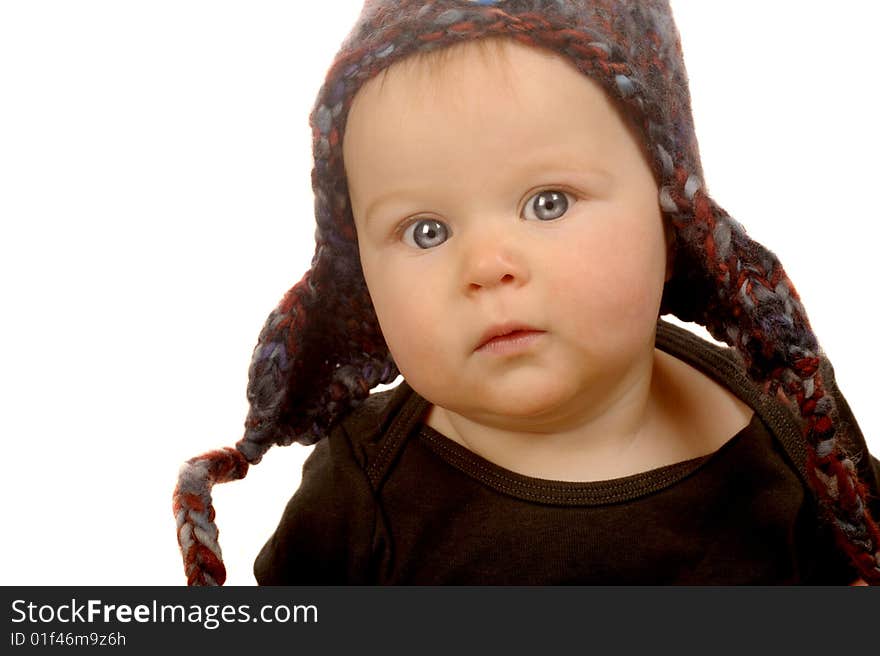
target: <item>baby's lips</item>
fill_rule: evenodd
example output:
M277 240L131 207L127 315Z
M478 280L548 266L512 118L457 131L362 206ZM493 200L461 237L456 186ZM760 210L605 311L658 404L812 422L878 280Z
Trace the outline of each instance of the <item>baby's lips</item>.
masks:
M493 338L509 334L513 332L521 331L530 332L545 332L540 329L534 327L527 324L513 321L501 323L492 325L483 332L480 338L475 346L474 350L478 350Z

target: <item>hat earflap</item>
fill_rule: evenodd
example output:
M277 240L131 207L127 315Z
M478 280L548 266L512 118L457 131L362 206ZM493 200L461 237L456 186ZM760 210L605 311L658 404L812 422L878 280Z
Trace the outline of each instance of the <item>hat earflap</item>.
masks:
M748 237L740 224L734 220L701 189L685 171L676 170L675 183L661 189L661 205L674 230L676 250L673 274L665 289L661 311L704 326L714 338L734 346L741 355L749 377L771 395L782 393L799 419L807 451L807 475L822 511L833 527L838 544L847 553L866 581L880 584L880 529L866 508L866 486L859 481L853 459L844 452L838 440L834 399L825 389L819 368L822 354L798 294L776 255Z
M232 448L211 451L184 463L172 498L178 538L189 585L222 585L226 578L211 496L212 485L244 478L250 464L257 464L272 445L313 444L323 437L338 419L365 399L376 385L393 381L399 374L381 335L362 276L338 276L343 260L330 257L329 251L319 249L311 269L284 297L266 320L251 358L247 395L250 405L243 438Z

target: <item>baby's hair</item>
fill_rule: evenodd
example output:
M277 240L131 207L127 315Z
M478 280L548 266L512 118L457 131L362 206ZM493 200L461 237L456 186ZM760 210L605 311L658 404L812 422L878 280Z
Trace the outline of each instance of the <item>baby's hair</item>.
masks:
M462 56L475 55L479 57L483 65L490 65L498 60L508 66L507 52L504 47L510 38L504 37L493 37L489 36L478 40L460 42L443 48L422 50L416 52L406 59L395 63L395 67L389 67L379 72L376 77L380 80L385 77L392 68L403 70L417 69L428 77L441 79L448 70L448 65L452 60Z
M173 498L179 537L189 584L221 584L225 578L210 495L212 483L242 478L273 444L316 443L349 410L360 404L377 384L393 382L398 373L380 331L361 270L341 154L341 140L352 99L364 82L409 57L436 70L454 53L438 47L470 40L484 56L493 47L487 39L498 36L566 55L582 73L599 83L639 134L658 185L660 207L676 238L672 277L664 289L660 312L703 325L715 339L733 346L741 356L748 376L769 395L784 398L800 420L806 452L806 472L823 517L833 526L837 542L866 581L880 584L880 532L867 507L867 487L859 480L853 458L843 450L844 430L837 422L836 406L820 371L822 353L798 295L775 254L748 237L743 228L710 198L703 184L678 36L667 1L657 0L635 3L606 0L586 4L555 0L539 12L523 1L498 2L460 3L452 10L443 3L390 2L372 1L335 62L312 113L315 160L313 176L318 224L317 247L311 270L284 297L262 328L249 370L248 398L250 406L243 437L233 449L212 452L186 462ZM572 27L580 12L589 13L590 27ZM635 48L632 39L653 39L651 48Z

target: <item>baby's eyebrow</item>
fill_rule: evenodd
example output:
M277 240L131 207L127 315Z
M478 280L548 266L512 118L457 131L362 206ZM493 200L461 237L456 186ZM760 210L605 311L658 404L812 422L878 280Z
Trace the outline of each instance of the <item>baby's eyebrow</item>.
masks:
M425 198L426 194L410 189L403 188L399 189L393 189L382 194L370 202L365 209L364 215L366 223L369 223L377 209L396 200L403 200L407 198L416 199Z
M558 178L559 184L568 179L582 180L587 184L600 188L607 186L613 179L612 174L599 166L565 167L554 166L543 163L535 163L524 167L512 174L525 179L529 179L539 176L547 178L546 184L554 184L554 179ZM437 185L428 187L416 188L401 187L389 190L374 198L366 207L364 213L365 223L369 223L371 219L379 208L394 201L407 202L418 202L431 195L437 194Z
M562 176L581 179L592 184L599 184L606 185L614 179L611 172L595 164L582 164L570 166L556 163L546 163L540 161L522 168L522 174L529 177L547 174L551 177Z

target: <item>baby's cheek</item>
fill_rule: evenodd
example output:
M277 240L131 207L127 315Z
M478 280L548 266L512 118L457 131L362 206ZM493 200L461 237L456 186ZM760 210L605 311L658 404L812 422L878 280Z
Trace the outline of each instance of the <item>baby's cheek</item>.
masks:
M578 248L580 255L568 258L564 265L557 268L557 275L552 287L560 307L568 308L579 324L579 329L588 335L603 335L608 332L641 330L642 326L656 323L665 270L652 251L614 240L600 248L595 245Z
M597 311L608 312L616 308L627 308L644 296L644 275L641 266L636 265L630 254L622 253L612 244L605 248L590 247L578 250L582 255L566 258L568 261L556 263L555 285L561 299L585 307L590 307Z
M444 316L437 304L432 302L432 295L414 286L409 278L403 276L398 279L385 279L383 285L376 285L370 290L377 316L387 345L400 370L406 377L419 378L439 361L443 360L441 336L444 330L448 332L453 322L451 317Z

